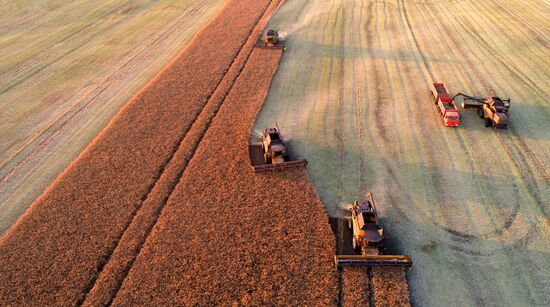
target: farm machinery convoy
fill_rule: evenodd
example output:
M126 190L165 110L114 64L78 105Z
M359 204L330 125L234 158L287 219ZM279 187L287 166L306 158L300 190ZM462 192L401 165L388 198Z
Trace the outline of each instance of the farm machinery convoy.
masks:
M495 96L489 97L475 97L460 92L452 97L448 94L447 90L443 83L433 83L433 89L431 93L434 102L445 126L458 127L460 120L460 116L458 113L458 109L455 104L455 99L459 97L463 97L462 108L465 109L473 108L477 109L478 116L484 120L485 127L493 127L499 129L506 129L509 122L509 118L510 98L504 99Z

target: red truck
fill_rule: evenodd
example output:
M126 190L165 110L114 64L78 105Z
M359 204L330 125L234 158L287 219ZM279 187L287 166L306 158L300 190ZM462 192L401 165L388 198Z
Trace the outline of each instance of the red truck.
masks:
M443 83L433 83L433 89L431 92L433 99L433 101L442 117L442 120L445 126L456 127L459 125L460 119L457 108L453 100L449 95Z

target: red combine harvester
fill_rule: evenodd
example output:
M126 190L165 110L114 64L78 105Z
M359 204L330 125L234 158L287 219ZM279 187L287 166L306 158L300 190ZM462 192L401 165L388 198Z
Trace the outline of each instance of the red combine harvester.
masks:
M460 119L457 108L453 100L449 95L443 83L433 83L434 90L431 91L433 101L442 117L442 120L445 126L456 127L459 125Z

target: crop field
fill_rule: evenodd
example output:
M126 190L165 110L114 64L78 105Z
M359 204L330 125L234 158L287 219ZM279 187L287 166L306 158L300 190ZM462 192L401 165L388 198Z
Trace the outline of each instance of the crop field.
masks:
M321 204L303 169L276 174L257 174L252 171L248 155L248 137L257 113L265 97L282 52L281 50L256 48L252 53L243 71L225 100L170 198L113 303L119 305L151 303L155 305L262 305L274 302L284 305L335 305L337 291L336 274L332 260L335 241ZM319 235L314 237L306 235L313 232Z
M404 0L300 0L116 1L8 1L0 4L0 244L0 303L10 305L69 305L96 306L119 305L208 305L429 306L537 306L550 302L550 133L550 4L544 1ZM350 254L349 206L372 191L390 254L407 254L413 259L414 267L335 267L334 254ZM450 93L511 98L511 122L506 130L486 128L474 110L460 109L460 127L445 127L429 93L431 82L444 82ZM252 169L249 142L276 121L293 159L308 158L309 166L259 173ZM265 46L259 39L267 28L279 28L287 50Z
M24 304L79 304L84 302L88 293L96 283L96 279L134 219L146 214L146 219L155 221L155 210L140 212L143 203L152 192L156 198L158 190L151 192L179 146L214 92L219 86L234 63L238 62L239 54L264 12L275 7L269 1L232 2L204 28L177 58L131 100L92 143L58 178L13 227L0 238L0 301ZM129 229L137 235L125 241L130 253L138 253L141 244L133 245L133 241L141 241L140 231L148 233L149 228ZM106 287L107 292L116 291L119 283L116 279ZM127 269L122 263L122 273ZM171 184L163 179L162 184ZM228 26L233 30L226 32Z
M218 12L224 1L219 0L197 1L184 0L140 1L119 0L101 1L18 1L1 1L0 13L0 233L4 232L99 133L126 102L188 43L196 32Z
M309 160L308 172L329 214L336 217L341 216L352 201L371 190L374 194L391 251L410 255L415 263L408 274L412 303L422 306L475 305L545 305L550 299L550 153L550 18L550 5L545 1L520 1L506 0L484 1L396 1L353 1L349 0L323 1L296 0L287 2L270 22L270 27L277 28L286 36L287 51L273 80L271 89L254 129L258 131L276 121L291 140L290 145L292 151ZM478 96L495 95L511 99L511 125L505 130L486 129L474 111L460 109L462 120L458 128L444 127L428 92L432 82L444 82L451 93L463 92Z

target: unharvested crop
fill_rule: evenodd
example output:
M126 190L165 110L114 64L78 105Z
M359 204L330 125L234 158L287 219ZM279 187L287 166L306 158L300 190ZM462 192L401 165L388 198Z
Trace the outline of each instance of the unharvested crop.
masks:
M299 169L269 174L255 174L251 169L248 154L248 140L256 114L262 104L281 55L281 50L255 49L241 74L217 114L164 209L115 300L113 305L140 304L175 305L179 304L194 305L236 304L255 305L273 303L300 305L328 305L336 303L337 283L333 262L335 241L321 203L311 185L304 169Z
M393 267L372 267L371 277L372 291L374 299L374 306L410 306L409 294L405 271L405 269Z
M273 0L254 29L228 71L187 133L157 182L145 200L129 226L125 231L112 254L85 300L84 305L108 304L114 297L142 246L151 229L156 222L159 215L168 198L181 176L211 122L249 57L267 20L281 2Z
M369 306L371 299L369 290L368 268L364 267L349 267L342 270L341 276L342 306L347 306L351 307L360 306Z
M230 1L218 16L196 36L192 43L160 74L121 110L109 125L79 157L76 161L71 164L25 214L0 240L0 301L7 304L62 305L80 302L91 286L96 275L108 258L145 197L160 175L164 167L229 67L270 1Z

